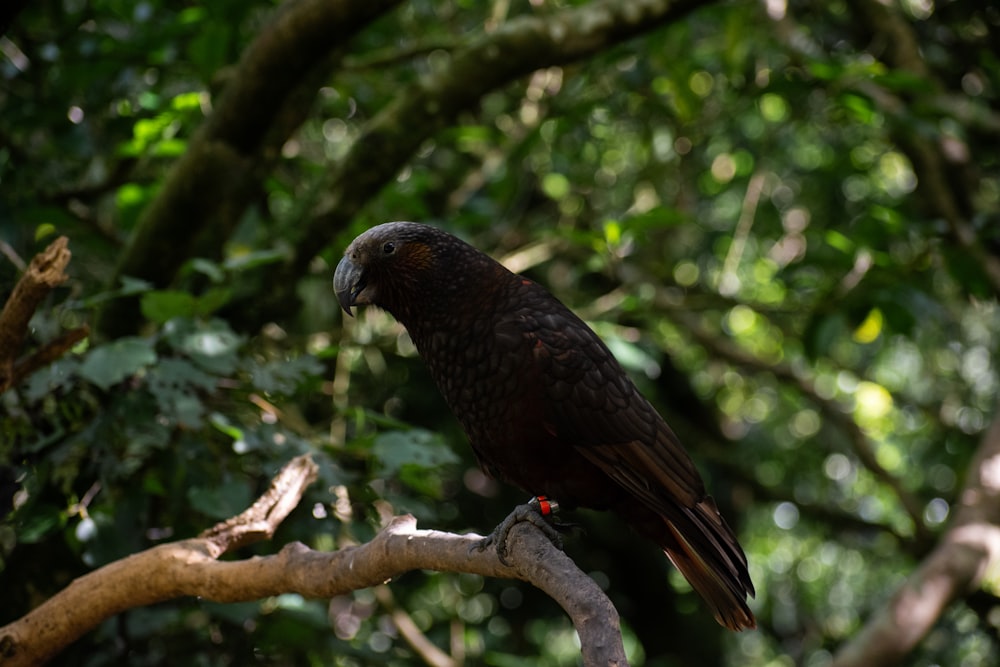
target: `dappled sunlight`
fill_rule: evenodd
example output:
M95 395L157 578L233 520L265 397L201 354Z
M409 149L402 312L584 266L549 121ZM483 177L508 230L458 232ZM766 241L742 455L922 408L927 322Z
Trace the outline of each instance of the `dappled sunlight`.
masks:
M287 459L309 451L320 478L273 540L243 554L265 556L294 541L328 552L367 542L387 518L409 511L432 530L485 534L529 493L482 466L404 327L377 307L342 313L331 280L350 238L387 220L418 220L445 229L551 291L594 329L684 446L744 549L758 596L750 602L759 630L722 635L682 575L609 512L567 512L566 553L615 600L632 666L827 667L855 642L940 546L955 548L926 585L902 589L901 631L878 648L902 646L902 664L977 667L998 662L1000 456L980 452L1000 398L1000 173L997 158L998 73L987 43L1000 29L992 4L786 2L680 4L630 1L407 2L177 3L147 0L129 7L77 1L17 4L0 40L0 282L11 295L38 250L63 235L73 256L66 278L39 297L15 332L0 323L0 382L15 377L0 402L0 575L7 623L89 570L168 539L191 536L248 502ZM101 626L58 657L69 663L217 663L570 667L580 661L580 643L571 623L548 597L516 580L420 571L326 602L291 594L227 606L190 598L134 610ZM538 368L524 362L504 390L524 412L539 411L545 434L557 428ZM446 332L448 342L512 349L517 320L472 335L460 326ZM469 279L444 257L439 284L407 301L415 310L463 287ZM623 407L589 385L597 425ZM494 388L502 374L484 365L469 392ZM462 305L471 313L491 303L484 288ZM623 442L650 428L646 420L623 429ZM504 428L533 445L538 434L515 426ZM567 448L591 433L573 422Z
M978 483L984 493L1000 495L1000 452L987 458L980 463ZM970 500L964 500L967 504Z

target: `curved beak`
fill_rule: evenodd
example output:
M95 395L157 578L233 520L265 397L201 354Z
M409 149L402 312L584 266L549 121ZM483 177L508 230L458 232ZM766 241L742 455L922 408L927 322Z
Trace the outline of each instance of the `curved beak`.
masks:
M351 309L357 302L358 296L365 286L364 273L362 268L345 256L339 263L335 271L334 280L334 290L337 298L342 308L348 315L353 316Z

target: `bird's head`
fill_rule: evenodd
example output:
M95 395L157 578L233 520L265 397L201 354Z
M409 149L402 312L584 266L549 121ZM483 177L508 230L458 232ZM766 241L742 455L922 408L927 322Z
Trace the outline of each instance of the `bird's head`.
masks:
M424 308L432 306L435 301L445 298L462 283L463 263L481 258L491 262L488 258L455 237L432 226L410 222L390 222L371 228L352 241L335 271L334 290L341 306L350 316L354 305L372 304L385 308L399 319L418 303Z

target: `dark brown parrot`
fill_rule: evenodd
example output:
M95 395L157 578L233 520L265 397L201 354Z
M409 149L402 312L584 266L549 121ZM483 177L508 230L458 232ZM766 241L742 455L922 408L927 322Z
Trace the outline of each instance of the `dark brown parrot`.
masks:
M746 599L754 594L744 552L707 492L698 472L672 430L639 391L599 337L585 323L541 286L508 270L487 255L444 231L420 223L392 222L371 228L352 241L335 271L334 287L339 302L349 315L353 305L373 304L386 310L405 326L452 411L461 423L483 470L494 478L520 487L530 494L552 498L565 508L582 507L611 511L661 548L713 610L719 623L733 630L756 627Z

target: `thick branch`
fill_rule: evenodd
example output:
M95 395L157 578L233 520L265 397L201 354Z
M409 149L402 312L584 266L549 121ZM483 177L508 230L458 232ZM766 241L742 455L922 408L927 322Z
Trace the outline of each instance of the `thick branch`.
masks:
M686 15L691 10L710 3L704 0L596 0L587 4L544 15L519 17L470 42L467 47L454 53L446 67L402 92L393 103L382 110L368 125L341 162L334 166L327 198L298 230L292 264L275 268L266 283L273 286L268 295L269 302L262 305L255 294L254 308L263 308L262 318L280 318L297 303L293 286L317 252L332 242L355 214L391 180L426 140L448 125L463 112L475 107L484 95L536 70L580 61L638 35L649 32Z
M240 516L218 525L196 538L161 545L110 564L74 581L70 586L22 618L0 629L0 665L7 667L34 664L47 659L105 619L128 609L188 595L219 602L249 601L290 592L313 598L328 598L376 585L414 569L475 573L485 576L518 578L537 586L558 602L573 620L581 641L584 665L588 667L626 666L617 612L597 584L532 526L519 523L511 532L510 568L500 563L494 549L469 549L482 538L417 529L413 516L395 517L370 543L329 553L314 551L297 542L286 546L276 555L239 561L217 561L222 554L248 542L268 537L299 500L303 491L315 476L316 466L306 455L293 460L285 467L262 498Z
M871 617L862 631L840 649L833 663L834 667L861 667L871 665L887 666L899 663L928 633L949 605L975 591L981 583L986 572L1000 565L1000 409L988 429L970 466L951 525L935 548L886 604Z
M68 248L68 238L61 236L51 243L45 250L34 257L25 272L18 281L0 313L0 394L10 387L18 376L15 372L14 361L20 351L26 335L29 322L41 302L53 289L68 279L65 270L71 258L71 253Z
M320 82L311 80L314 73L338 47L401 0L297 0L282 8L245 51L208 118L193 137L185 154L173 165L160 192L144 212L116 270L116 277L131 276L145 279L160 287L168 285L183 262L193 255L216 256L248 204L267 170L264 165L306 117ZM110 301L101 314L98 326L103 333L114 336L134 330L139 320L137 300L132 298ZM303 99L302 85L308 82L307 99Z
M228 551L254 541L269 538L280 523L298 503L304 491L315 479L318 468L307 454L289 461L273 480L267 492L242 514L207 531L197 538L161 545L112 563L74 581L65 589L20 619L0 629L0 665L7 667L38 664L49 659L105 619L128 609L184 595L202 595L199 590L204 588L208 599L222 599L211 592L241 588L238 579L228 579L224 584L214 581L211 565L224 565L214 560Z

